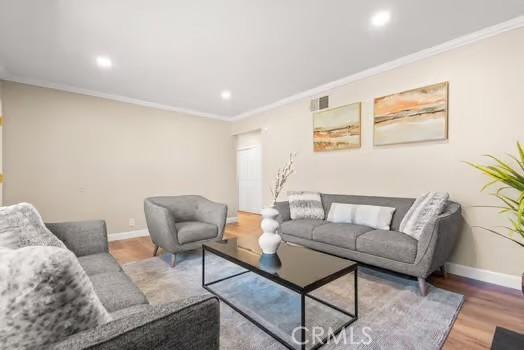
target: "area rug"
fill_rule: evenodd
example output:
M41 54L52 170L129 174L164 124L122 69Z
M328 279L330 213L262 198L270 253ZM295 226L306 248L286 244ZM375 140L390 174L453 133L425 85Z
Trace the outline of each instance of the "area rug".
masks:
M406 350L413 349L428 350L441 349L463 303L463 296L431 286L426 297L419 296L417 281L366 268L360 268L358 274L358 291L359 319L321 349L371 349ZM252 273L247 273L213 286L215 290L229 299L233 299L247 314L263 324L273 332L292 342L293 329L299 324L299 295ZM146 295L152 304L168 303L192 296L208 293L201 285L201 256L198 251L177 256L177 266L173 269L162 258L157 257L124 265L124 270ZM281 344L231 308L221 302L221 349L241 350L260 349L268 350L287 349ZM326 334L347 320L346 316L311 299L306 300L306 323L309 336ZM314 295L353 313L353 275L347 275L315 291ZM231 275L243 269L216 256L206 254L206 280L210 281Z

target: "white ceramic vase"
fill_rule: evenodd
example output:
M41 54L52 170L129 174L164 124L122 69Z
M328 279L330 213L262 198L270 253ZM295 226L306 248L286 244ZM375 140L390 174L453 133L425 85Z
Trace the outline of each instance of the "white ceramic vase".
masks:
M281 238L277 231L279 227L279 224L276 218L279 214L277 210L271 207L266 207L261 212L263 219L261 223L261 227L264 233L259 237L259 245L262 250L264 254L275 254L277 251L281 241Z

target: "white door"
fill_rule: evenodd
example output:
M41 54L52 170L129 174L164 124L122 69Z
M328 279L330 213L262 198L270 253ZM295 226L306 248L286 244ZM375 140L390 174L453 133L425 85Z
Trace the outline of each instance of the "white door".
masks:
M237 149L237 171L239 191L239 210L259 214L262 208L262 198L261 167L261 156L260 145Z

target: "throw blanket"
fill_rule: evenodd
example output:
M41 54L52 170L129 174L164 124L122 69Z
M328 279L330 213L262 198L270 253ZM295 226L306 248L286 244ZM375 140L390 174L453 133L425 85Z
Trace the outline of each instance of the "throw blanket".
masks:
M400 231L409 235L418 240L423 232L425 226L429 223L436 220L446 206L449 197L449 193L429 192L418 197L413 204L404 217L400 225Z

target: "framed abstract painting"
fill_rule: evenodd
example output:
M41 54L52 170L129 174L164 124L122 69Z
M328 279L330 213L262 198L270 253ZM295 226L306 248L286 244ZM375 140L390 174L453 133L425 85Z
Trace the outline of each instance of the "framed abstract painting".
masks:
M337 150L359 148L361 144L361 102L338 107L313 113L313 143L315 152L332 151Z
M448 139L448 82L436 84L386 96L374 99L374 145L378 146L396 144L440 140Z

